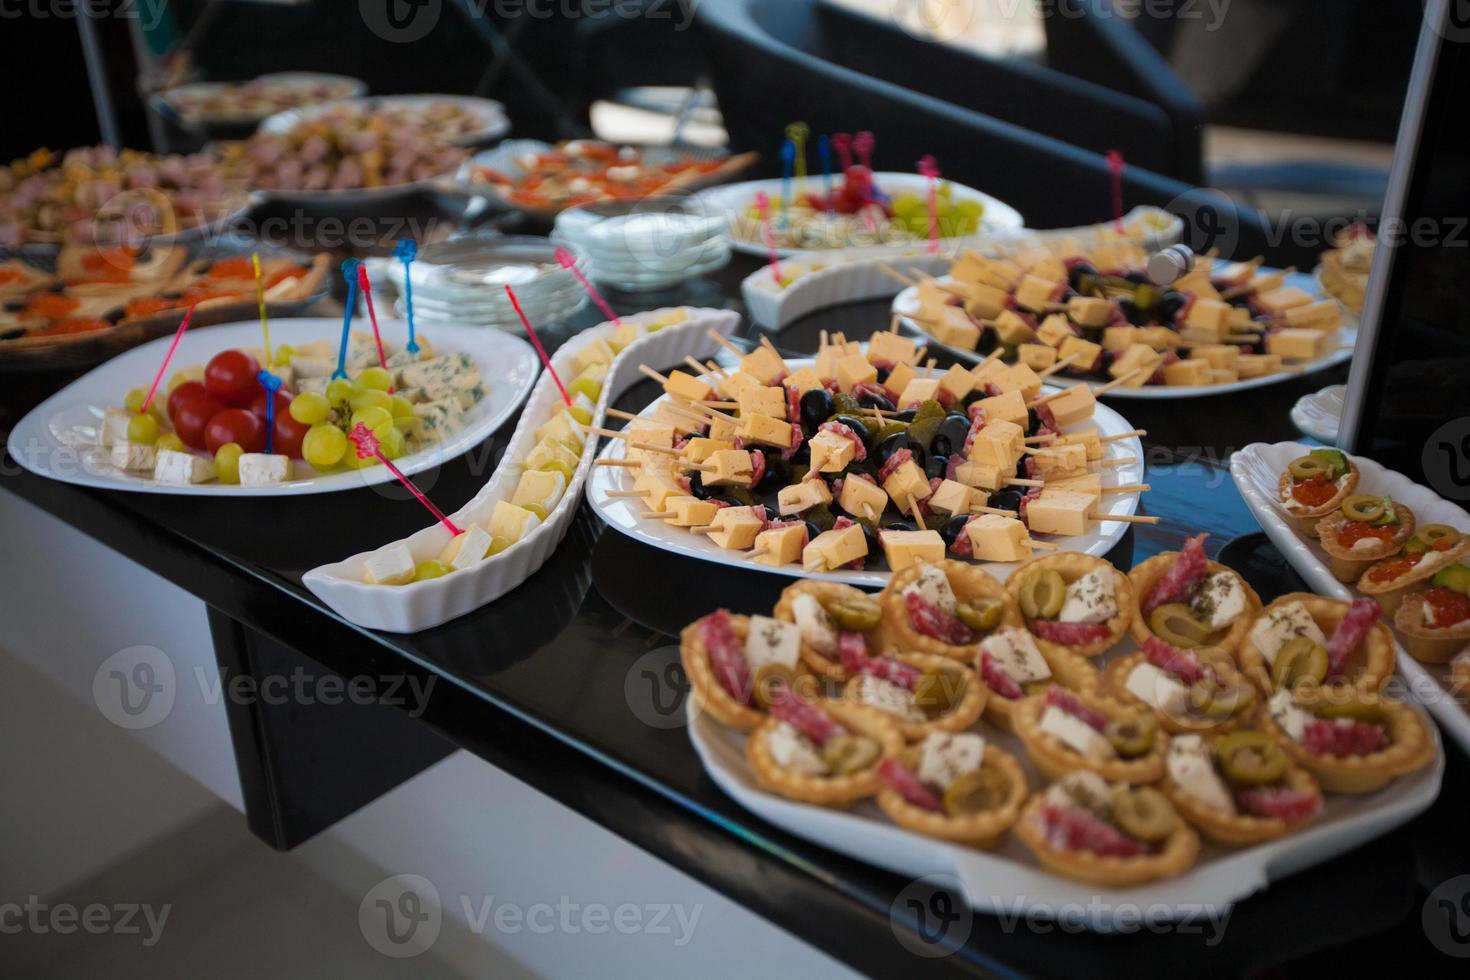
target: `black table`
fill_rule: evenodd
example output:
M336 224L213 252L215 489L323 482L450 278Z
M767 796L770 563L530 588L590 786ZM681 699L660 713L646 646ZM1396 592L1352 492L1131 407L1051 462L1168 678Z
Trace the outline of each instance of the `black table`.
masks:
M956 912L952 897L798 840L741 810L704 775L683 729L683 688L674 633L719 605L743 612L768 611L787 578L702 563L648 548L602 526L584 504L563 544L539 572L505 598L437 629L408 636L360 630L326 610L300 584L306 569L362 549L364 522L380 542L418 530L423 514L394 487L273 500L174 497L106 492L52 483L23 472L7 456L1 485L207 602L220 667L259 679L279 674L337 672L378 693L375 704L228 706L250 828L277 849L291 848L461 746L855 967L878 976L919 969L932 975L1208 972L1233 975L1352 967L1388 949L1406 969L1445 970L1455 965L1427 940L1420 916L1429 890L1470 868L1464 825L1466 758L1450 746L1444 793L1432 809L1409 825L1329 864L1288 878L1235 907L1221 936L1212 924L1111 936ZM1124 568L1206 529L1210 553L1257 528L1225 470L1231 450L1249 442L1294 438L1286 412L1297 397L1340 378L1341 370L1242 394L1183 402L1115 402L1115 407L1149 433L1146 510L1164 518L1158 526L1135 526L1110 557ZM468 499L493 469L513 425L418 481L448 510ZM866 303L814 315L775 336L782 349L810 353L823 327L860 337L887 323L886 303ZM1233 544L1229 556L1267 600L1299 585L1260 534ZM630 310L680 302L738 306L738 281L754 264L739 258L730 268L675 295L626 304ZM626 393L620 407L637 410L656 395L648 382ZM554 344L599 318L590 311L554 333ZM918 959L914 945L939 955Z

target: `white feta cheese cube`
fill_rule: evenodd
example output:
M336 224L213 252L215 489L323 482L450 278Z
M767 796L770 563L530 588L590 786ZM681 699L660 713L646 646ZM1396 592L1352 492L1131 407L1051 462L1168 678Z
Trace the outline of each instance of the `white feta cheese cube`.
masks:
M781 767L801 775L814 777L826 775L828 768L813 743L787 722L779 722L767 734L767 746L775 762Z
M1306 725L1314 719L1294 702L1290 690L1284 689L1274 694L1268 703L1268 709L1274 721L1293 740L1298 741L1302 739Z
M128 425L134 413L115 407L107 407L98 428L99 444L105 447L109 447L121 442L128 441Z
M155 481L172 485L189 485L207 482L215 477L214 467L210 461L187 452L170 450L157 450L153 474Z
M981 645L981 653L988 653L1002 671L1013 680L1022 685L1048 680L1052 675L1049 666L1041 654L1029 632L1015 627L1003 627L985 639Z
M871 675L863 674L853 680L853 696L859 703L888 713L907 723L918 724L927 720L925 714L918 708L913 694L908 689Z
M1085 722L1055 706L1048 706L1042 713L1039 724L1042 732L1055 738L1071 750L1091 760L1101 762L1116 758L1116 753L1107 739Z
M957 601L951 586L943 570L933 565L926 564L919 567L918 578L903 589L904 595L917 594L929 604L953 615L957 607Z
M919 766L917 775L922 783L945 790L962 774L977 771L982 767L986 742L981 735L970 733L931 732L921 745Z
M239 481L242 486L260 486L280 483L289 479L291 471L291 462L288 456L278 454L246 453L239 457Z
M369 584L397 585L409 582L414 577L416 566L413 556L406 543L400 541L383 547L371 554L365 561L364 581Z
M800 632L795 625L764 616L750 616L745 646L745 656L753 675L767 664L774 663L795 670L799 659Z
M1246 606L1245 592L1236 574L1227 570L1209 574L1203 581L1191 605L1195 612L1203 617L1207 617L1212 631L1225 629L1244 613Z
M1058 618L1059 622L1093 624L1104 623L1118 615L1114 574L1111 568L1095 568L1066 587L1064 602Z
M837 624L814 595L799 592L793 600L792 605L793 616L802 640L818 653L829 658L839 653L839 634Z
M1156 710L1172 715L1182 715L1187 709L1188 689L1175 678L1151 663L1142 662L1130 672L1125 685L1127 690L1137 698Z
M1273 664L1276 655L1287 642L1298 637L1307 637L1317 644L1325 646L1326 638L1303 603L1294 601L1270 610L1256 622L1251 631L1251 640L1269 664Z
M1167 756L1167 769L1169 777L1183 792L1211 808L1232 814L1236 812L1234 801L1229 789L1216 771L1207 748L1199 735L1177 735L1171 743Z

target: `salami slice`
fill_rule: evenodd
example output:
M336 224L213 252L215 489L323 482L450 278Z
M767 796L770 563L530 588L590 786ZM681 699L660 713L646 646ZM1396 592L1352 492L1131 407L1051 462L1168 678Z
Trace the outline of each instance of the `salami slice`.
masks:
M800 401L801 395L795 385L785 386L787 421L793 423L800 423Z
M1203 544L1208 535L1202 533L1187 540L1175 560L1160 578L1143 603L1142 613L1146 616L1159 606L1171 603L1188 603L1194 596L1208 572L1207 560L1204 551Z
M1080 646L1108 638L1112 633L1106 624L1066 623L1047 620L1034 620L1031 625L1031 630L1037 637L1052 642L1070 646Z
M734 631L728 610L720 609L708 615L701 621L699 633L706 650L712 671L721 687L739 704L748 705L751 699L752 683L749 667L744 655L743 644Z
M854 385L851 393L854 398L859 398L865 395L881 397L887 400L887 390L883 385L873 382L864 382Z
M882 761L878 767L878 775L885 785L897 792L902 798L911 804L936 813L944 813L943 807L939 799L922 784L914 773L896 759L889 758Z
M788 447L782 450L781 455L782 459L788 461L794 458L800 450L805 438L800 424L796 422L792 422L792 432Z
M1342 757L1368 755L1387 747L1388 739L1382 728L1372 724L1344 719L1326 720L1318 719L1305 724L1301 742L1311 752Z
M992 692L1009 700L1016 700L1024 697L1024 692L1020 685L1003 670L995 659L987 652L983 652L981 659L981 677Z
M863 462L867 457L866 447L862 439L848 426L837 420L830 420L819 425L819 431L830 432L840 435L854 444L855 448L854 462Z
M879 471L879 482L885 482L900 467L905 463L912 460L913 454L909 449L901 448L891 454Z
M1058 429L1054 413L1048 404L1043 403L1037 406L1035 410L1037 414L1038 420L1041 426L1054 431Z
M1108 722L1107 718L1084 703L1073 693L1053 684L1046 690L1043 702L1045 706L1057 708L1079 719L1101 733L1106 727Z
M1381 607L1375 599L1361 597L1353 600L1347 612L1339 622L1327 644L1328 666L1328 678L1341 675L1348 661L1381 615Z
M922 672L916 668L891 658L880 658L868 659L861 667L862 672L910 691L914 691Z
M847 734L846 729L829 717L826 713L806 702L788 688L783 688L775 693L770 708L771 715L791 725L819 747L831 738Z
M1155 636L1149 636L1142 647L1149 663L1163 671L1181 680L1187 685L1191 685L1205 677L1206 669L1194 655L1184 650L1174 647Z
M1322 807L1322 796L1317 793L1284 787L1264 786L1238 789L1235 793L1235 800L1240 809L1249 814L1260 817L1276 818L1292 822L1304 820L1316 815Z
M985 410L978 400L967 407L966 412L972 424L972 428L976 426L983 427L985 418Z
M1055 847L1067 850L1090 852L1102 856L1131 857L1142 853L1141 845L1113 826L1079 809L1047 803L1041 810L1039 815L1049 843Z
M767 463L765 453L758 450L751 450L749 454L752 466L752 473L749 484L750 487L755 487L761 480L765 472Z
M839 651L843 668L851 674L856 674L862 672L863 666L868 660L867 644L863 634L855 631L840 631L839 636Z
M963 645L972 642L973 634L970 628L953 615L939 608L926 600L916 591L909 591L903 596L912 627L922 635L953 645Z

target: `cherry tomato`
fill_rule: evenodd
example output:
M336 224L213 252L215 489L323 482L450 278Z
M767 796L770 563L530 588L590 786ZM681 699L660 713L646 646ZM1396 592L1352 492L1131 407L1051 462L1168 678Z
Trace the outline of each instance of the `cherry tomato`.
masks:
M178 412L180 406L187 402L203 397L209 397L207 390L202 382L190 380L181 383L168 394L166 406L169 418L173 419Z
M278 389L274 397L275 405L274 411L277 418L284 413L288 413L293 396L282 389ZM259 387L257 382L258 391L249 406L249 411L264 420L266 415L265 389Z
M303 458L302 445L306 433L313 427L309 424L298 422L287 412L283 412L278 409L275 415L272 449L274 453L288 455L294 458Z
M265 440L265 428L262 420L246 409L240 408L228 408L217 413L209 422L205 432L205 444L209 452L214 453L225 443L234 442L239 444L245 453L258 453L263 451Z
M251 356L242 351L233 349L217 353L206 365L204 384L208 392L231 406L247 406L260 388L257 376L260 370L258 362Z
M181 440L188 446L194 449L205 449L207 444L206 434L209 423L215 416L225 410L225 406L217 399L206 393L202 393L193 398L183 400L171 414L171 418Z

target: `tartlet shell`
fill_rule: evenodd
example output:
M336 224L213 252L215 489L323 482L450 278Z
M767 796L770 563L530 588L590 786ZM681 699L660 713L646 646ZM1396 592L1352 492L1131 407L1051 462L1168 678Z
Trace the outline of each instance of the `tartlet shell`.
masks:
M793 606L796 596L809 593L825 606L829 601L847 598L861 598L878 602L880 597L842 583L819 580L800 580L783 590L772 613L773 617L786 622L795 623ZM843 667L840 660L832 660L810 646L803 637L800 647L801 660L816 674L837 681L846 681L851 675ZM863 634L867 637L881 637L880 630Z
M936 669L952 671L964 677L966 686L961 702L943 716L920 723L909 723L893 715L889 719L899 730L906 741L921 740L933 731L960 732L970 729L982 714L992 694L977 672L958 663L951 658L932 654L915 654L893 653L893 657L899 661L922 670ZM858 678L854 677L847 682L842 695L842 701L870 710L886 713L880 708L857 701L850 691Z
M1137 759L1095 762L1070 749L1040 730L1040 717L1044 709L1044 694L1036 694L1023 700L1012 711L1012 722L1015 733L1025 747L1028 756L1046 780L1055 781L1072 771L1085 770L1095 773L1110 782L1125 782L1137 785L1155 782L1163 776L1170 736L1160 730L1149 753ZM1088 707L1103 714L1111 721L1146 713L1141 710L1095 694L1075 692Z
M1439 559L1431 563L1424 559L1408 572L1387 582L1374 582L1370 578L1374 565L1365 571L1357 582L1356 588L1364 594L1377 600L1386 614L1394 614L1406 596L1420 587L1437 572L1450 564L1456 563L1470 551L1470 535L1466 535L1457 545L1442 552L1434 552Z
M1140 609L1146 598L1181 553L1165 552L1148 559L1133 568L1128 574L1135 602L1135 612L1130 627L1130 633L1140 646L1150 637L1155 636ZM1191 650L1195 654L1208 658L1220 653L1231 658L1245 636L1249 624L1263 607L1259 596L1240 574L1217 561L1207 560L1207 574L1227 572L1235 577L1243 589L1246 599L1246 608L1229 627L1217 643Z
M1072 653L1054 649L1046 649L1038 646L1038 651L1052 672L1052 679L1062 687L1077 693L1095 693L1099 685L1101 677L1096 667L1086 658ZM1010 734L1014 731L1012 719L1014 710L1025 698L1009 699L991 691L985 707L985 720L999 730ZM974 667L978 675L981 669L980 660L981 654L977 652Z
M766 713L756 708L740 704L719 683L708 660L708 652L699 634L699 620L685 627L680 633L680 657L698 707L726 726L741 731L751 731L767 719ZM750 617L731 613L732 629L743 642L748 633ZM815 688L816 681L799 660L797 667L798 681L804 678Z
M1470 642L1470 620L1466 620L1447 628L1431 628L1424 625L1422 619L1423 604L1417 594L1407 597L1393 615L1395 627L1405 639L1408 652L1417 660L1425 663L1440 664L1448 662Z
M1254 625L1274 609L1294 601L1301 602L1328 639L1349 608L1349 602L1299 592L1282 595L1264 608L1251 622L1237 653L1237 661L1241 670L1263 694L1270 695L1276 691L1267 661L1250 636ZM1328 686L1346 683L1366 691L1379 691L1394 674L1396 655L1392 633L1381 620L1372 625L1359 648L1348 662L1347 681L1328 682ZM1354 665L1359 665L1357 673L1352 672Z
M1354 492L1360 479L1359 471L1355 462L1344 454L1347 459L1349 469L1343 484L1335 495L1325 503L1315 508L1297 510L1289 508L1286 502L1290 497L1290 491L1293 481L1289 471L1283 471L1279 479L1277 501L1279 508L1302 533L1315 539L1318 535L1317 525L1321 520L1339 508L1346 497Z
M1106 887L1121 888L1182 874L1192 866L1200 848L1199 836L1182 818L1158 854L1132 857L1101 856L1085 851L1072 851L1051 847L1039 822L1040 812L1045 803L1044 795L1037 794L1028 802L1013 830L1014 834L1035 856L1042 867L1053 873L1077 880Z
M1032 634L1039 649L1073 654L1088 658L1100 656L1119 642L1128 631L1137 605L1129 578L1105 560L1079 552L1059 552L1053 554L1032 558L1015 569L1006 581L1005 590L1019 620L1029 631L1031 624L1020 611L1019 598L1021 585L1027 575L1036 569L1050 569L1059 572L1066 583L1070 584L1099 567L1106 568L1114 574L1118 614L1106 622L1110 632L1108 638L1077 647L1050 642Z
M1363 756L1341 757L1311 752L1280 728L1267 710L1261 714L1262 725L1274 737L1295 763L1314 776L1324 791L1345 794L1364 794L1381 789L1397 777L1421 768L1432 760L1435 750L1433 741L1417 712L1401 703L1385 699L1377 699L1385 713L1390 740L1389 748ZM1307 692L1298 695L1298 702L1305 706L1324 692Z
M1181 817L1197 829L1211 841L1230 846L1245 846L1276 839L1310 822L1313 818L1292 822L1276 817L1263 817L1239 813L1231 814L1212 808L1186 793L1166 775L1159 786ZM1283 778L1292 789L1320 794L1321 789L1311 774L1299 766L1289 762L1287 773Z
M884 611L880 629L886 643L900 652L916 652L936 655L967 663L973 662L980 640L964 645L952 645L918 633L911 625L902 594L905 587L918 579L922 565L912 565L893 575L878 599ZM981 567L949 559L932 563L944 572L957 599L962 602L978 597L1000 598L1005 604L1001 625L1021 625L1021 618L1015 600L1001 583Z
M877 795L877 804L894 822L905 828L927 836L986 849L993 848L1015 823L1028 796L1027 780L1020 763L1012 756L987 741L981 768L999 770L1010 782L1010 791L1005 802L994 810L963 817L935 813L913 805L888 786L881 787ZM902 752L901 759L911 769L917 770L919 751L916 747Z
M1333 575L1338 581L1350 584L1356 582L1370 565L1397 553L1402 546L1412 535L1416 526L1415 516L1411 509L1395 500L1394 507L1398 522L1394 537L1375 548L1359 551L1341 546L1337 540L1336 531L1349 522L1341 510L1320 520L1317 527L1317 535L1320 544L1331 560L1330 567Z
M849 730L877 739L882 747L879 759L871 766L859 773L847 776L812 777L788 771L776 763L767 746L767 737L779 722L768 716L746 739L746 758L757 783L764 790L801 802L824 806L845 807L875 794L882 784L876 769L883 759L899 755L905 745L897 729L881 713L828 699L814 702Z
M1104 694L1120 702L1152 713L1158 720L1162 729L1171 734L1195 733L1200 734L1232 731L1240 727L1254 716L1258 700L1256 685L1237 670L1232 659L1227 654L1219 653L1204 658L1222 680L1235 684L1248 693L1251 702L1224 722L1205 719L1178 718L1156 709L1134 696L1126 687L1127 678L1137 666L1148 660L1142 650L1109 662L1102 675L1102 689ZM1186 651L1194 654L1200 651Z

